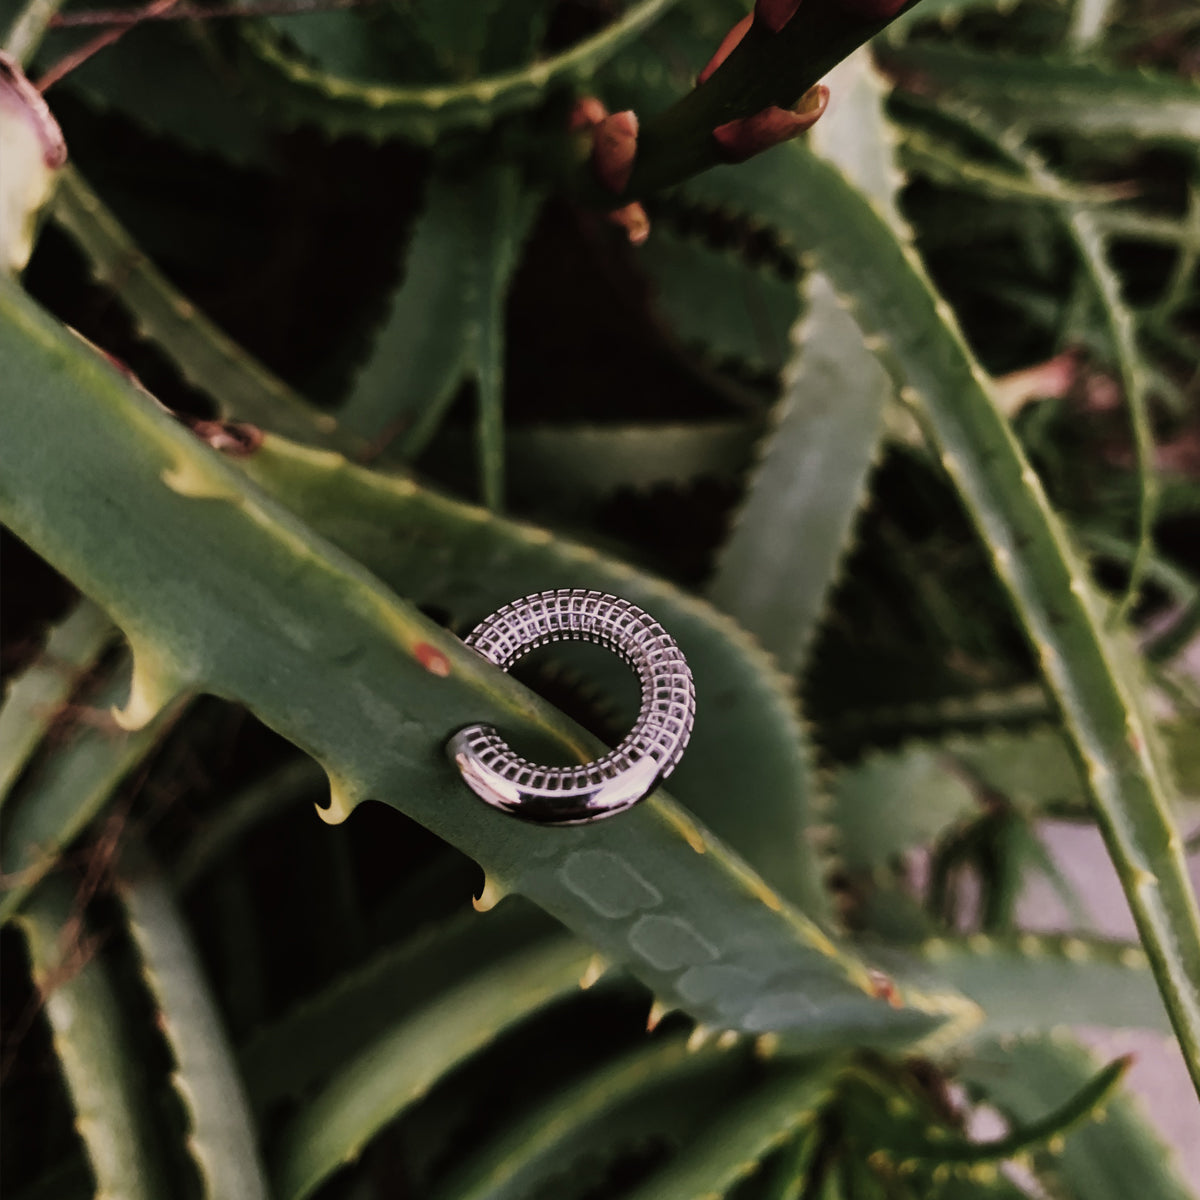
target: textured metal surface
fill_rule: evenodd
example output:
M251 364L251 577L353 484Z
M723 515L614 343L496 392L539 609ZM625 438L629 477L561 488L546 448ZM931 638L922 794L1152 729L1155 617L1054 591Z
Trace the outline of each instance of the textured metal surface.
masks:
M691 734L695 703L692 675L676 642L647 613L629 601L599 591L562 589L529 595L500 608L474 629L465 643L504 671L532 650L560 640L583 640L604 646L623 658L637 673L641 687L641 709L631 731L617 747L600 758L578 766L552 767L536 764L516 754L494 728L484 725L467 726L451 739L447 750L468 784L485 802L528 821L556 824L576 824L615 814L645 798L678 764Z

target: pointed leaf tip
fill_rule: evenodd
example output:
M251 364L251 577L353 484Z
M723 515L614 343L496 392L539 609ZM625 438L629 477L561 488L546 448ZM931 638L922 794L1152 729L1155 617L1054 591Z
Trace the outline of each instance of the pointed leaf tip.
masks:
M186 689L186 682L181 673L158 654L130 639L133 662L129 693L125 705L111 709L112 720L124 731L133 732L143 729L168 708Z

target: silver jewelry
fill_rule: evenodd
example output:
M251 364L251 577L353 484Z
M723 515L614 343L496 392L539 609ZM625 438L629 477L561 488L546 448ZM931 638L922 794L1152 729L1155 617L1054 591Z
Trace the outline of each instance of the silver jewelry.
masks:
M446 750L470 788L488 804L526 820L548 824L580 824L622 812L648 795L676 767L690 738L696 701L691 673L677 643L642 608L613 595L585 589L561 589L532 594L503 606L474 628L465 643L504 671L533 649L561 640L584 640L608 647L635 669L641 684L641 709L632 730L613 751L580 766L552 767L538 765L516 754L493 727L476 723L453 735Z

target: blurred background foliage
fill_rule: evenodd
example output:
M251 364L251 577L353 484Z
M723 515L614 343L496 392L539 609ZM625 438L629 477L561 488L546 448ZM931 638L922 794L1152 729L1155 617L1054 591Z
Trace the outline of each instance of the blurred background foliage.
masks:
M240 705L208 696L173 701L143 731L120 733L108 713L128 692L129 654L108 620L25 542L4 531L3 873L4 1171L7 1195L159 1197L843 1197L1188 1196L1187 1183L1117 1079L1059 1027L1077 1022L1167 1028L1141 950L1100 940L1037 835L1044 817L1091 822L1087 775L1000 577L936 452L899 367L824 257L838 193L805 191L801 158L833 164L897 240L911 239L946 305L928 345L956 324L1100 591L1126 607L1128 643L1179 788L1173 819L1194 836L1200 792L1200 292L1200 10L1180 0L922 0L833 73L830 107L800 152L791 145L643 197L653 232L641 247L564 185L559 160L573 95L650 115L681 97L744 5L732 0L620 5L603 0L383 0L269 15L188 9L190 19L80 25L90 6L68 3L21 57L42 81L103 30L125 30L45 89L70 151L22 280L30 296L113 358L205 440L434 621L462 635L501 600L541 586L624 587L670 629L694 616L703 715L674 794L811 918L905 980L914 960L982 1005L990 1020L968 1038L901 1055L839 1046L781 1065L767 1030L708 1030L675 1001L652 1008L651 989L516 895L490 914L480 865L397 807L364 803L340 826L314 820L330 789L325 771ZM543 652L517 676L601 739L619 738L637 697L598 655ZM752 752L752 727L776 722L792 758L709 815L704 782ZM346 497L299 444L343 451L370 477L417 479L429 502ZM1078 918L1065 939L1021 932L1016 902L1031 875L1050 876ZM794 844L751 829L759 803L800 830ZM256 436L232 417L294 440L241 458ZM2 0L10 47L32 9ZM892 269L863 242L866 277ZM392 534L382 549L355 522Z

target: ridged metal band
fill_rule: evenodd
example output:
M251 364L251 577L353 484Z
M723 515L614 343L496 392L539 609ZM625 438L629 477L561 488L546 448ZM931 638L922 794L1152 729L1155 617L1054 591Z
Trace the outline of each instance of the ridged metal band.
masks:
M523 819L546 824L576 824L592 821L627 809L650 793L676 767L690 738L696 701L691 673L677 643L643 609L611 594L581 589L564 589L534 593L504 606L477 625L465 643L505 672L531 650L562 640L583 640L611 649L634 668L641 684L641 709L629 735L610 753L580 766L554 767L539 765L516 754L492 726L476 724L460 730L446 747L467 783L485 802Z

